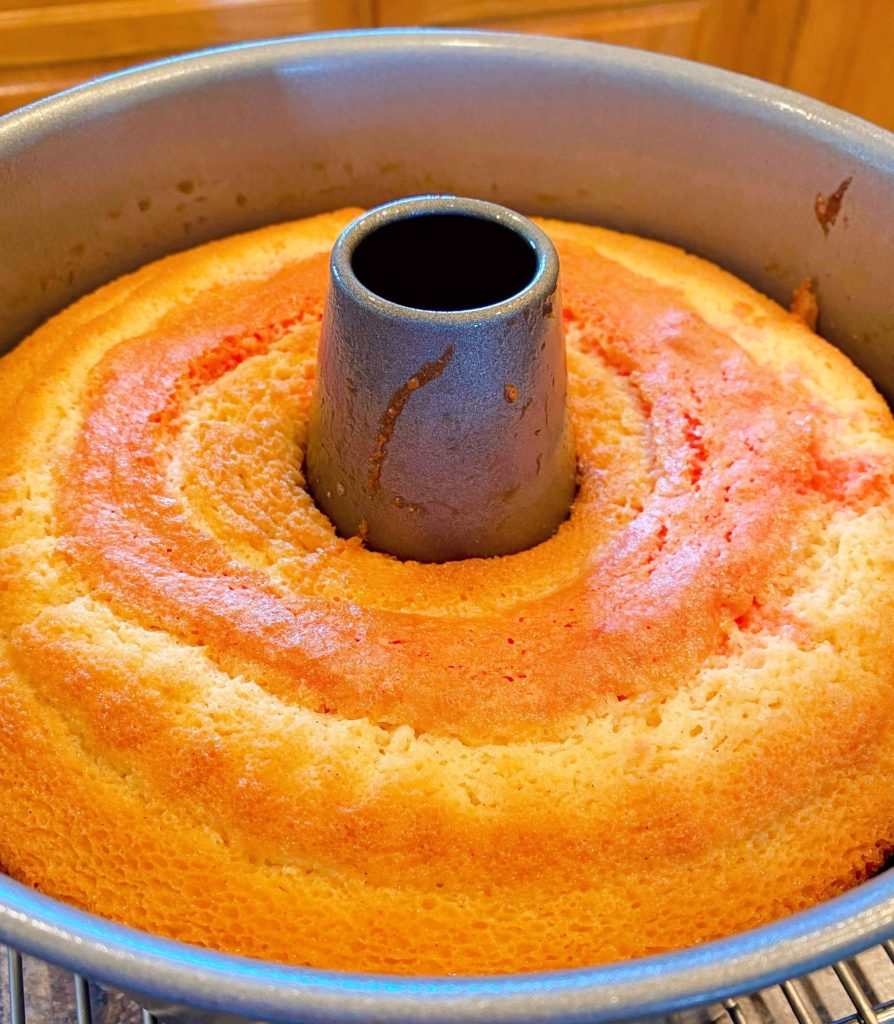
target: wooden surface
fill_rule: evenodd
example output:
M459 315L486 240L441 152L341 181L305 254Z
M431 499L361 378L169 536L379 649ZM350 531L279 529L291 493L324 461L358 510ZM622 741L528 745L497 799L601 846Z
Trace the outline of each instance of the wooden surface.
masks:
M160 57L216 45L313 31L366 27L372 24L371 0L78 0L0 0L0 113L50 93L107 72Z
M787 80L790 87L855 112L894 131L894 0L851 0L847 3L836 0L813 0L806 5L797 45L794 51Z
M785 84L790 60L798 39L800 19L806 0L721 0L710 5L696 59L780 84Z
M76 60L141 56L146 52L173 52L226 42L327 28L344 28L361 21L366 5L345 0L240 0L236 3L213 0L83 0L79 3L30 4L0 13L0 28L4 45L4 63L12 66L55 64Z
M563 35L643 48L713 64L788 86L854 112L894 131L894 0L665 0L659 3L642 0L481 0L378 0L374 10L382 24L462 25Z
M578 38L640 48L682 57L692 57L697 52L699 35L710 4L709 0L681 0L677 2L654 3L632 7L591 7L587 9L530 13L517 17L485 17L477 19L474 25L490 29L528 32Z
M430 25L476 27L569 36L647 49L711 63L782 84L850 110L894 131L894 0L0 0L0 113L101 73L175 53L231 42L321 30L382 25Z

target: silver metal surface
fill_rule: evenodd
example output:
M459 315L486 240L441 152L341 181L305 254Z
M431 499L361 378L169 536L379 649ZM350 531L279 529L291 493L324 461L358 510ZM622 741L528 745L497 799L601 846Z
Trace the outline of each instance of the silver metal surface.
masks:
M750 994L703 1007L698 1014L682 1013L666 1018L666 1024L777 1024L870 1024L874 1020L887 1024L894 1020L894 967L883 949L876 946L847 962L814 972L807 976ZM77 1024L83 1024L76 1005L59 997L71 989L71 976L61 968L27 958L24 993L29 1024L68 1024L77 1018ZM166 1020L187 1021L194 1017L168 1007L160 1018L146 1010L141 1010L122 993L94 984L90 988L99 1011L93 1016L97 1024L155 1024ZM856 988L849 992L843 985L836 970L842 966L852 974ZM8 1020L6 985L0 983L0 1022Z
M80 975L74 974L73 978L77 1024L92 1024L92 1018L90 1002L89 987L87 980Z
M782 983L780 987L787 1001L799 1024L818 1024L821 1019L806 996L800 983L796 980L788 980Z
M8 971L7 975L8 983L8 990L9 1016L11 1024L25 1024L24 984L23 975L23 964L21 954L17 949L9 948L7 952Z
M894 228L892 136L878 127L782 89L705 66L635 51L565 40L478 33L397 30L377 33L345 33L212 51L114 75L0 120L0 351L74 297L149 259L209 238L346 204L370 206L401 196L442 191L493 200L519 211L599 223L670 241L714 260L784 302L807 274L816 278L824 332L882 383L892 374L890 289ZM851 177L838 219L824 234L815 212L817 195L829 195Z
M0 120L0 351L75 297L153 257L235 231L346 204L373 205L398 196L437 191L480 196L522 211L600 223L675 242L718 262L784 302L807 274L817 280L822 331L856 360L888 394L894 393L894 312L894 141L880 129L773 86L668 58L574 42L479 33L400 32L340 34L211 52L120 74ZM718 1002L773 985L843 959L894 935L894 878L888 873L825 905L761 929L683 952L598 968L510 977L401 978L294 969L203 951L109 924L0 877L0 936L21 949L134 992L155 1010L176 1003L204 1009L208 1021L222 1014L278 1021L536 1021L705 1020L708 1013L726 1014ZM817 197L832 195L851 179L836 223L819 223ZM862 1019L852 1004L824 1019ZM790 1011L792 990L771 989ZM875 1011L882 1024L892 1019L885 1005Z
M491 203L454 197L430 196L406 199L379 207L349 224L333 248L309 429L306 477L317 504L346 536L362 535L368 547L406 559L433 562L515 553L548 539L567 516L574 495L576 464L566 405L566 369L556 249L542 230L514 212Z
M852 1001L861 1020L866 1024L880 1024L874 1010L870 999L856 977L853 968L846 962L841 962L834 965L834 969L845 990Z

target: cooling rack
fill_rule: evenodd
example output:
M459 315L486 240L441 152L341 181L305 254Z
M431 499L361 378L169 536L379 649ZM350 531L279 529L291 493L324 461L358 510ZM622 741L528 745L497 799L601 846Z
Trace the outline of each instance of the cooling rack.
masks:
M6 965L0 985L0 1016L4 1024L108 1024L156 1024L156 1018L122 993L98 984L64 969L22 954L16 950L0 946Z
M894 942L890 941L844 961L756 993L708 1006L701 1018L711 1024L894 1024ZM0 1011L5 1024L157 1024L155 1017L123 994L43 961L28 957L11 948L5 950L7 966L0 989ZM691 1011L666 1018L668 1024L694 1020Z

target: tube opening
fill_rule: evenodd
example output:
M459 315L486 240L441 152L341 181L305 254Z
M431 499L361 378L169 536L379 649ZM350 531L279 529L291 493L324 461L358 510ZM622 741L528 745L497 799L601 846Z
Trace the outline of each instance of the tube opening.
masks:
M461 312L499 304L524 291L536 277L539 263L537 249L523 235L499 222L465 214L439 213L417 215L394 220L373 230L358 243L350 261L353 273L361 284L381 298L406 307L435 312Z

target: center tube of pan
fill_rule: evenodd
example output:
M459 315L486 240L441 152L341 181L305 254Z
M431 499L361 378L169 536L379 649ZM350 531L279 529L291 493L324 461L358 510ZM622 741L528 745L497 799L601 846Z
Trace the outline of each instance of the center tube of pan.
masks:
M405 559L433 562L507 554L526 549L550 537L568 514L575 490L575 454L566 405L567 374L555 248L543 231L521 215L489 202L446 196L424 196L392 202L357 218L341 235L333 248L309 431L306 469L309 486L317 504L344 537L360 535L368 547Z

